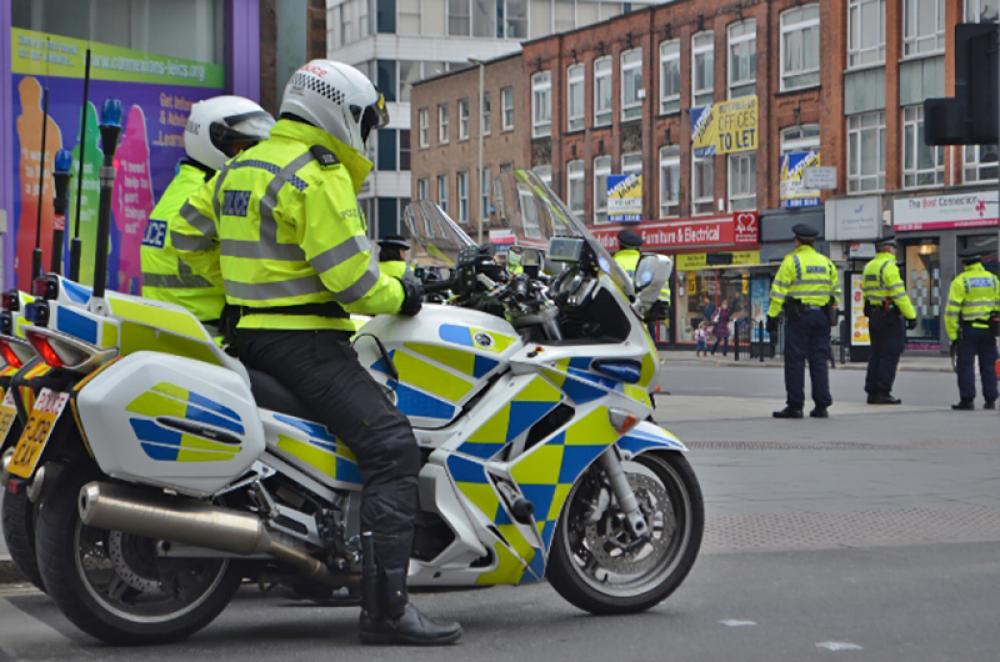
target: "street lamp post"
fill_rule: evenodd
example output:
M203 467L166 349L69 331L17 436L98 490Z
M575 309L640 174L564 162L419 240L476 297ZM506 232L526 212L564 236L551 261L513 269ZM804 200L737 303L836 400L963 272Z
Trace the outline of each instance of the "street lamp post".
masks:
M477 243L482 246L483 240L483 216L486 210L482 204L483 197L489 193L483 190L484 183L483 168L484 140L484 102L485 92L484 88L485 62L476 58L468 58L469 63L479 66L478 136L478 187L480 196L480 211L478 215L477 234Z

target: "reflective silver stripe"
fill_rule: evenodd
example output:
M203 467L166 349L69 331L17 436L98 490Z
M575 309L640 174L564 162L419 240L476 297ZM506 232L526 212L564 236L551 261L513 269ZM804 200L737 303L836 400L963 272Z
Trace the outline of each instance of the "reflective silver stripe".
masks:
M887 287L887 289L892 290L896 290L905 289L905 287L904 283L900 282L893 285Z
M150 287L160 287L176 289L196 289L211 288L212 284L206 279L197 275L177 275L163 274L143 273L143 285Z
M290 297L326 292L327 290L320 279L314 275L309 275L300 278L284 281L257 283L246 283L228 280L224 280L224 287L227 297L251 301L265 301Z
M891 296L892 300L898 300L906 297L907 296L905 291L904 291Z
M786 295L781 293L772 292L770 297L776 300L784 300L786 297Z
M355 283L341 291L333 292L334 299L340 303L345 304L349 304L362 298L374 287L380 276L377 259L373 253L367 270Z
M204 215L188 202L185 202L181 208L179 213L182 218L196 230L206 237L213 237L217 236L217 232L215 224L213 220Z
M214 214L217 219L221 217L221 203L219 199L219 196L223 182L227 173L231 166L229 162L226 162L218 173L217 176L212 198Z
M176 231L171 231L171 241L174 248L184 251L206 251L212 249L215 245L215 241L212 237L204 236L193 236L181 234Z
M822 297L833 297L833 293L829 290L801 290L795 292L789 293L790 296L798 298L809 296Z
M274 217L274 208L277 203L277 196L284 185L291 182L296 172L315 159L311 151L307 151L287 165L273 177L259 203L260 222L259 235L259 253L251 256L260 259L270 259L290 261L305 261L305 254L297 244L279 244L277 240L277 223Z
M945 313L945 317L956 317L960 316L958 312L950 311L946 311Z
M322 273L367 250L371 250L371 246L366 236L362 235L356 235L313 257L309 261L317 273Z
M220 243L221 256L258 259L271 259L295 262L303 262L305 256L300 246L296 244L283 244L265 245L263 241L247 240L223 239Z
M796 285L803 284L829 284L831 279L827 278L804 278L796 280L794 284Z
M791 284L791 282L782 280L774 280L772 285L776 286L789 287Z

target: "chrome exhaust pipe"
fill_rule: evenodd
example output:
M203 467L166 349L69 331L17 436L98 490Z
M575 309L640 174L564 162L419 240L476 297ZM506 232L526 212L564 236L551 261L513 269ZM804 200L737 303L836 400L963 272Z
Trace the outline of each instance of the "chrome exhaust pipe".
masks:
M134 535L177 542L244 556L264 554L296 570L300 575L332 587L342 587L350 583L350 576L332 573L325 564L313 557L297 542L269 530L256 515L215 506L187 497L153 494L148 490L118 484L91 482L82 487L79 497L79 513L84 524L97 528L120 531Z

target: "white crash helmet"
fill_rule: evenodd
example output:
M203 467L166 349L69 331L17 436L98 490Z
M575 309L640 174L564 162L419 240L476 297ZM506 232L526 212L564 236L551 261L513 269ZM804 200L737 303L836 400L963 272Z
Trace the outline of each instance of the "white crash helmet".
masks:
M267 138L275 122L274 118L258 104L241 96L223 95L197 102L192 105L184 135L184 145L188 157L212 170L219 170L227 160L243 149Z
M300 67L291 77L285 88L280 109L281 114L290 113L307 121L363 154L367 139L372 130L383 127L388 124L389 119L384 97L373 83L362 73L351 65L324 59L315 59Z

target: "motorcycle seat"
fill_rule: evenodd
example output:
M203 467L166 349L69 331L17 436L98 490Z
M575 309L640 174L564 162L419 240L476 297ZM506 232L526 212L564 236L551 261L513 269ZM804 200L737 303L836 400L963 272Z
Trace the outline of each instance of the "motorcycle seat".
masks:
M309 420L309 414L305 407L292 392L271 375L265 372L253 369L248 369L251 388L252 393L258 406L265 409Z

